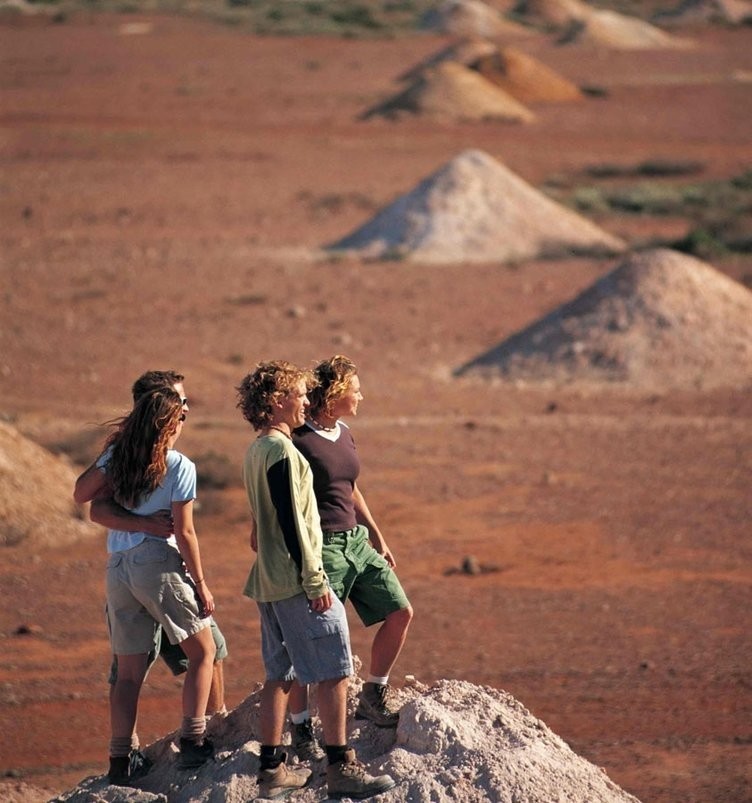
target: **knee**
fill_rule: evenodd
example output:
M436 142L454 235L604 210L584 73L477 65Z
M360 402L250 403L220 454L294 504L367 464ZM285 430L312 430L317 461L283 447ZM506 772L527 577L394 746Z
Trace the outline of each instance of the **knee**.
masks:
M387 616L387 620L404 630L408 629L413 617L413 609L409 604L408 606L393 612Z

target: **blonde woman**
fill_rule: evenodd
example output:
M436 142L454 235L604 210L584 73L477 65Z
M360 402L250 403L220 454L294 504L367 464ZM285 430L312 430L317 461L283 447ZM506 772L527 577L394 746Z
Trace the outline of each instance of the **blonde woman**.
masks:
M399 714L389 703L388 686L389 675L405 641L413 610L394 570L396 560L377 524L358 485L360 462L350 429L340 418L356 416L363 396L357 367L347 356L336 355L319 363L314 370L315 384L310 391L306 423L293 431L293 443L311 466L314 490L323 532L323 565L333 591L343 603L349 598L365 627L380 624L372 643L368 676L361 693L355 716L385 728L397 727ZM312 734L306 689L295 686L290 696L293 744L301 760L317 760L320 750Z
M172 512L174 535L168 538L109 528L107 541L108 557L106 580L107 619L113 655L117 656L118 672L110 699L111 729L109 782L128 786L145 767L133 764L138 745L134 744L139 696L157 628L161 626L172 644L179 643L189 660L183 691L179 768L195 768L213 757L213 746L205 737L205 713L211 682L215 648L209 619L215 608L214 598L206 583L192 514L197 485L195 465L173 447L181 433L185 417L182 397L172 388L165 388L145 394L116 426L97 465L104 473L114 500L129 512L147 517L165 509Z

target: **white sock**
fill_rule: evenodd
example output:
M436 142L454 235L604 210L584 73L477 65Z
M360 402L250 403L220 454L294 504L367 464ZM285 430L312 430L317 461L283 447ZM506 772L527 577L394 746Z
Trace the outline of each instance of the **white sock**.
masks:
M311 719L310 711L306 709L298 713L291 713L290 716L291 722L294 724L301 724L307 720Z
M388 685L389 675L381 677L372 675L369 675L367 682L373 683L381 685Z

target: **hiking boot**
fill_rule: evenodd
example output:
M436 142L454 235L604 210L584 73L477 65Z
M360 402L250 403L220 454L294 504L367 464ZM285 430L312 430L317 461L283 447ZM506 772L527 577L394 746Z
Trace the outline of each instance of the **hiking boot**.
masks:
M125 786L129 785L130 779L129 764L130 760L130 756L111 756L109 760L108 782L112 785Z
M359 700L355 715L356 719L364 719L369 720L380 727L396 727L399 720L399 713L387 708L387 697L388 689L387 685L370 682L365 682L359 696Z
M300 761L321 761L326 755L324 751L315 737L313 731L311 719L307 719L303 722L298 724L291 723L292 748Z
M286 763L287 754L283 753L281 763L276 767L259 770L258 779L258 797L266 799L280 799L286 797L295 791L304 787L308 782L312 774L310 769L302 767L289 767Z
M180 737L180 750L177 762L178 769L191 769L199 767L214 757L214 748L213 743L208 739L204 737L201 743Z
M139 750L133 750L130 755L129 768L131 781L135 781L140 779L147 775L153 766L153 762L149 759Z
M153 764L145 755L138 750L132 750L128 756L122 757L110 757L110 765L108 773L108 780L111 785L128 786L132 782L137 780L148 774Z
M357 760L354 750L351 748L346 751L344 761L327 766L327 791L329 797L337 799L343 798L364 799L384 792L394 787L396 782L388 775L374 776L369 774L364 766Z

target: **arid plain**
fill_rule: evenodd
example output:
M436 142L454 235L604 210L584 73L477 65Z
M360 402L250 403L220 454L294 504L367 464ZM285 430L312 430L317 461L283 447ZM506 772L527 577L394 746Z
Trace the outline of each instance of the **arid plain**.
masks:
M148 367L183 371L192 409L180 447L203 467L198 528L220 624L228 639L227 698L234 707L262 677L255 610L240 592L250 561L247 511L237 472L251 433L234 407L234 385L259 359L286 358L303 363L344 351L359 363L365 399L352 425L363 461L362 486L394 553L417 616L392 680L457 678L508 690L582 754L645 803L752 801L752 645L750 641L752 438L750 384L712 390L521 384L452 378L453 370L565 302L612 269L618 260L582 257L519 263L434 265L316 257L315 248L342 237L465 148L483 149L535 187L588 184L587 168L607 164L632 166L653 159L696 161L703 180L726 180L750 169L752 29L693 29L694 49L628 52L556 45L548 35L532 34L519 45L574 82L607 89L576 104L544 104L529 124L359 120L361 112L394 92L396 76L453 40L426 34L386 39L256 37L219 25L180 18L78 14L57 25L46 18L6 19L0 26L0 239L1 243L0 414L20 432L72 461L71 476L95 454L104 432L98 425L126 410L131 380ZM104 539L58 544L26 542L3 548L0 671L0 796L50 796L106 769L108 647L102 614ZM146 744L177 726L180 686L158 665L143 692L139 731ZM602 212L596 222L636 247L683 237L687 220ZM751 282L752 257L737 253L708 261L742 284ZM469 554L496 570L476 576L453 572ZM371 636L353 621L354 651L364 656ZM51 489L34 476L40 500Z

